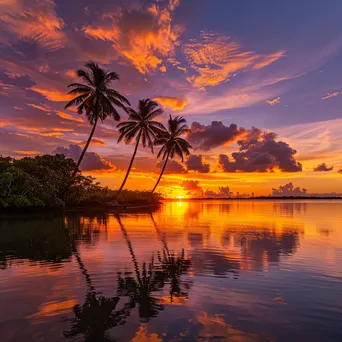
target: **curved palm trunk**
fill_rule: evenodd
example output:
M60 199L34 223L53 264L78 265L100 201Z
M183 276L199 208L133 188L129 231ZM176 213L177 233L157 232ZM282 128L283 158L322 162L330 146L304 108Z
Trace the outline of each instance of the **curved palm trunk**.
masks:
M161 171L161 173L157 181L157 182L154 187L152 191L151 190L151 195L153 194L157 187L161 179L166 167L169 157L170 153L168 154L163 167Z
M91 141L97 125L98 120L98 116L96 114L96 119L90 134L86 144L80 156L76 166L73 173L72 178L74 178L79 169L79 167L88 148Z
M140 135L141 137L140 133L137 138L137 139L134 152L133 154L128 168L124 179L122 184L119 190L118 189L118 194L116 196L116 201L117 201L124 187L127 180L133 164L138 148L140 140Z

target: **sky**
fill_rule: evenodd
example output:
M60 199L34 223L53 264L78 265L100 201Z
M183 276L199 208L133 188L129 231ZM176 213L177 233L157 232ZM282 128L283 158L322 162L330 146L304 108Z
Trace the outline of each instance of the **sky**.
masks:
M340 18L342 4L341 0L290 0L279 2L268 0L100 0L0 0L0 155L19 158L41 154L62 153L75 159L79 156L91 129L85 118L77 114L74 108L67 110L63 108L69 99L67 85L76 81L75 71L91 60L119 74L120 80L112 83L112 87L128 97L134 108L140 99L151 98L159 102L165 111L160 121L165 123L170 114L184 116L191 130L187 137L193 148L191 156L182 163L177 158L170 162L158 189L166 197L226 196L240 194L268 195L272 193L342 193L342 67L342 24ZM109 119L98 127L81 168L85 174L92 175L105 186L119 188L135 146L117 142L116 122ZM150 150L140 148L127 184L128 189L147 190L153 188L163 164ZM122 121L128 118L122 113Z

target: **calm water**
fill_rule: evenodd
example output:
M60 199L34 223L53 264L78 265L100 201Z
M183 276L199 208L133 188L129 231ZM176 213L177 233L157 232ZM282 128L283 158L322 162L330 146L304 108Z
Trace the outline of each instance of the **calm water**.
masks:
M68 214L61 216L4 220L0 222L0 342L21 341L180 341L342 341L342 201L279 201L275 202L257 201L192 201L186 202L166 202L159 211L152 214L122 215L118 217L111 215Z

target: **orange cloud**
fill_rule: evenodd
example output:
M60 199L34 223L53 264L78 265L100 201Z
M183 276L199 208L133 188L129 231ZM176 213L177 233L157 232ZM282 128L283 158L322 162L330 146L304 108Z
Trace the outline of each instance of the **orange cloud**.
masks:
M266 100L266 103L270 105L272 105L279 104L280 102L280 97L277 97L277 98L270 100Z
M83 124L84 120L80 117L76 117L70 114L60 111L56 111L56 114L60 117L64 119L77 122L82 122Z
M51 90L45 89L38 87L31 87L29 89L39 93L44 96L49 100L58 102L69 101L73 98L72 96L67 94L68 93L61 92L57 90Z
M154 100L164 107L167 107L172 109L173 110L181 110L185 108L187 104L187 103L185 100L174 97L168 97L160 96L162 97L158 97L154 98Z
M46 107L41 105L29 104L27 104L27 105L40 110L47 112L51 112L51 108Z
M43 65L39 67L39 71L44 73L49 71L50 69L48 65L46 64L44 65Z
M120 35L120 30L116 27L112 27L108 29L105 29L101 27L95 28L90 27L92 26L83 26L82 29L85 34L90 37L106 41L115 41L119 39Z
M320 98L323 100L329 99L340 95L342 94L342 92L333 92L335 93L330 93L325 96L326 97Z
M107 144L103 141L98 139L93 138L91 141L91 145L94 146L103 146ZM87 141L81 141L80 144L82 146L84 146L85 145Z
M90 38L113 42L113 48L120 57L132 64L142 74L146 74L152 71L156 71L159 66L163 72L163 61L173 56L175 52L175 47L179 45L179 38L183 30L180 26L172 25L172 14L175 8L179 5L179 1L170 0L168 6L162 8L162 4L154 5L145 11L141 10L137 11L122 11L121 15L113 16L109 17L112 21L108 28L86 26L82 27L83 32Z
M63 39L64 35L62 31L64 25L64 21L58 17L55 11L55 3L52 1L40 1L24 2L17 0L11 1L9 6L6 6L6 11L2 11L0 18L0 26L7 31L14 33L21 39L28 40L26 39L32 40L45 49L51 51L58 50L64 46Z
M191 68L196 71L196 75L188 77L187 80L195 86L199 88L206 86L215 86L224 82L228 81L231 76L234 76L237 71L242 71L250 67L253 69L260 69L269 65L284 55L283 51L268 55L261 55L248 51L243 51L242 46L238 43L233 41L228 37L209 32L202 32L200 38L190 40L190 43L186 44L183 49L187 60Z
M31 151L19 150L17 151L13 151L17 154L25 156L30 156L37 155L41 152L37 151Z
M263 55L265 56L261 57L261 61L257 63L253 66L253 70L256 70L261 69L273 63L282 57L286 56L285 55L285 50L281 50L281 51L268 55Z
M65 75L66 75L72 78L76 78L76 72L75 71L70 69L71 70L67 70L65 73Z

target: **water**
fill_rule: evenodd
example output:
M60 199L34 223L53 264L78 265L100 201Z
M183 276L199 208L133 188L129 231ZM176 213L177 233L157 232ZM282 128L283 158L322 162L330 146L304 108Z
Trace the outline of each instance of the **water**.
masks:
M116 217L110 214L69 213L62 216L28 217L0 221L0 342L18 341L182 341L342 341L342 201L216 201L165 202L160 210L152 214L133 214Z

